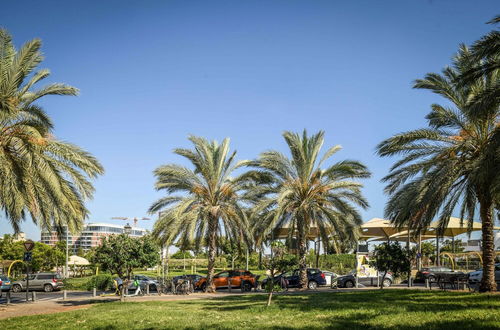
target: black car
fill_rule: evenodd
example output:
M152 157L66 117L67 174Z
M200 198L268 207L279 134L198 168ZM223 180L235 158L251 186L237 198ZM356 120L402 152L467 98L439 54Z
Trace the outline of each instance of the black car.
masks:
M347 275L337 277L337 286L340 288L350 288L355 287L356 280L354 275L354 271ZM358 277L358 284L361 284L365 286L377 286L377 276L373 277ZM389 271L385 277L383 281L383 287L387 287L391 286L394 280L392 275ZM383 273L379 273L379 283L382 283Z
M456 272L451 269L451 268L439 266L435 266L437 267L431 267L423 268L419 271L417 272L415 281L419 282L423 282L427 279L431 282L436 282L439 276L443 274L465 274L462 272Z
M295 271L286 272L278 275L274 277L274 284L280 284L283 288L286 284L287 287L299 287L299 278L300 270L293 270ZM315 289L319 286L323 286L326 285L326 281L325 274L319 269L311 268L307 269L308 283L308 289ZM265 288L270 278L266 278L261 283L261 287Z

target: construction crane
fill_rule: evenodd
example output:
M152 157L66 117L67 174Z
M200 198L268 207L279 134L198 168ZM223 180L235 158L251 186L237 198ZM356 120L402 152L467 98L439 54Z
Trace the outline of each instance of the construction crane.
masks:
M137 222L140 220L151 220L150 218L144 217L141 218L137 217L132 217L134 218L128 217L113 217L110 219L118 220L133 221L134 223L134 227L137 227Z

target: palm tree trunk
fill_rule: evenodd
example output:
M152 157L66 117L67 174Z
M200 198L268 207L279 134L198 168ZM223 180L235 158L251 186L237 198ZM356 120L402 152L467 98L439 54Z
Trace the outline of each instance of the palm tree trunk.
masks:
M482 225L482 248L483 270L483 275L479 289L480 292L487 292L496 291L497 286L495 280L495 274L494 267L495 263L494 240L494 234L493 230L494 224L492 214L492 205L491 198L487 195L479 195L480 209L480 214Z
M304 224L300 225L299 223L298 228L298 241L299 263L299 287L306 289L308 284L307 271L306 255L307 253L307 242Z
M214 274L216 251L217 248L216 245L217 219L211 216L209 220L208 233L208 266L207 283L206 292L215 292L215 286L213 282Z

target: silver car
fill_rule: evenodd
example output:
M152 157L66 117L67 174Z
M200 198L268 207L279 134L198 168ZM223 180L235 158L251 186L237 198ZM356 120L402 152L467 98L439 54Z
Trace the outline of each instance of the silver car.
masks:
M42 290L46 292L51 292L55 290L61 290L64 286L63 280L60 274L56 273L51 273L48 272L44 273L29 274L29 290ZM10 289L14 292L20 292L26 290L27 283L26 276L23 280L15 281L12 285L12 289Z
M484 270L480 269L479 270L472 272L468 273L468 280L471 285L477 284L481 282L483 275L483 271ZM500 281L500 263L496 263L498 264L495 264L495 280L498 284Z

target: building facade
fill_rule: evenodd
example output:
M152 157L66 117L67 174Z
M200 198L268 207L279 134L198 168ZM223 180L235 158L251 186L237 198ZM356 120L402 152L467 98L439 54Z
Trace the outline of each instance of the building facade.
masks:
M75 253L80 249L86 252L92 248L100 245L103 238L113 235L125 233L124 226L105 223L87 223L79 234L73 236L70 232L67 237L64 235L59 237L56 231L42 231L40 242L46 244L53 246L57 244L57 242L67 240L69 246L73 253ZM146 229L135 227L131 227L131 230L129 234L132 237L141 237L149 233Z

